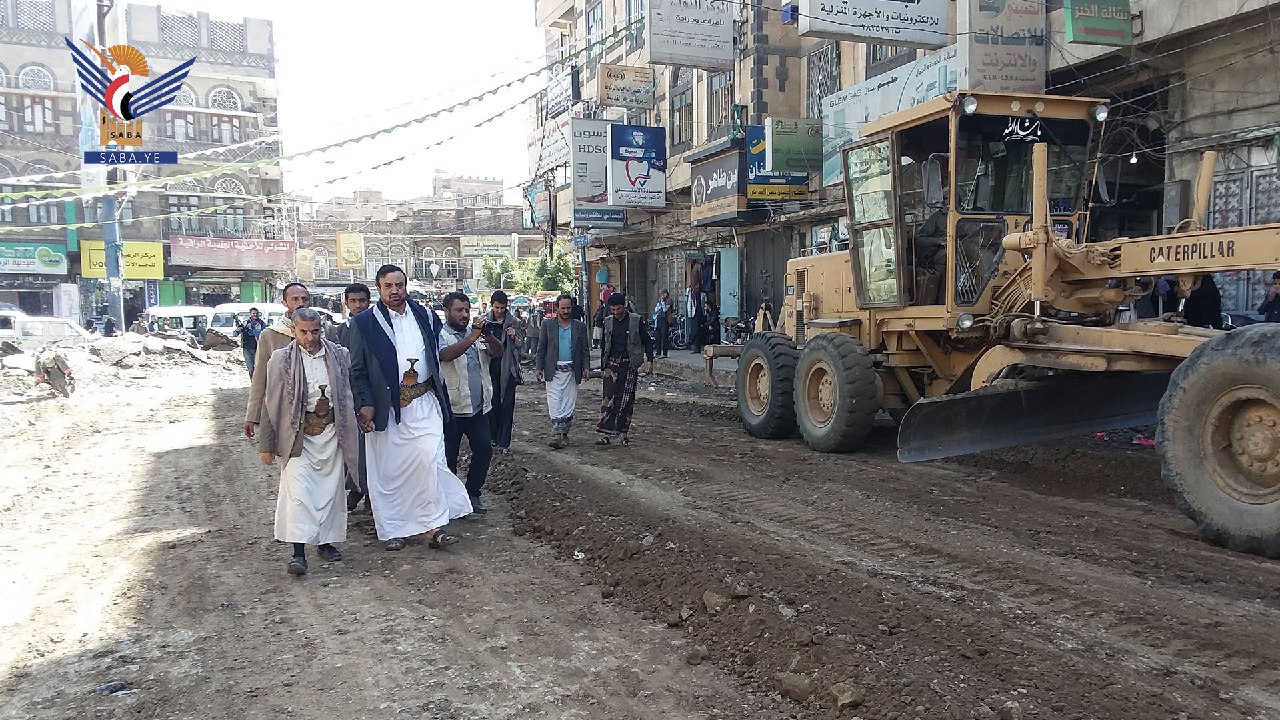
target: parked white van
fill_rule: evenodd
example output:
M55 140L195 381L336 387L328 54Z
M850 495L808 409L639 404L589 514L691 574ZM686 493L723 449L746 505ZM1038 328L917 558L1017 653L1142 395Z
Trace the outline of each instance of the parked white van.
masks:
M174 329L180 327L188 331L199 341L203 341L205 333L211 322L214 312L212 308L201 306L153 306L145 311L146 321L158 320L167 328Z
M237 320L242 323L248 319L250 309L257 308L261 318L269 326L285 314L286 309L282 304L270 302L260 303L224 303L213 308L211 321L208 327L227 337L235 339L234 334Z

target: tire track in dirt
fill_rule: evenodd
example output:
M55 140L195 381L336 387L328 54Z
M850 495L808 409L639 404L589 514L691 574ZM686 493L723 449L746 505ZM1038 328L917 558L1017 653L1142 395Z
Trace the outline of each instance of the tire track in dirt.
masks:
M1277 653L1257 640L1258 627L1274 627L1279 616L1270 588L1277 572L1274 563L1233 555L1185 536L1174 558L1165 558L1167 539L1181 521L1170 511L1138 503L1042 496L1015 486L1009 507L990 508L987 514L1012 520L1004 525L965 518L969 508L941 514L929 495L932 476L952 474L969 483L999 484L999 473L956 466L902 466L878 456L827 456L816 462L792 443L758 443L743 436L735 425L713 417L676 419L642 402L637 411L637 446L627 450L574 448L571 453L589 477L594 464L686 490L689 507L822 549L856 573L904 582L944 600L998 613L1021 631L1039 636L1045 644L1086 652L1104 663L1122 660L1135 672L1158 678L1171 674L1191 678L1187 692L1215 697L1217 692L1242 695L1262 708L1279 709ZM813 472L812 465L838 464L847 476L777 480L788 472ZM694 438L724 450L691 466L681 462ZM1134 572L1145 561L1179 570L1166 580ZM1068 525L1060 518L1072 512L1102 515L1106 521ZM947 494L968 495L969 507L981 500L975 494L944 485ZM1048 539L1036 523L1049 523L1058 533ZM1251 582L1240 581L1245 572L1255 573Z

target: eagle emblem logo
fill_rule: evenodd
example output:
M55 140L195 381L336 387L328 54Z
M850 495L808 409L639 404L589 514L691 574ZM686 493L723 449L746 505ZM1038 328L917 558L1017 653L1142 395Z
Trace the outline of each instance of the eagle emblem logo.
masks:
M110 46L104 53L86 41L82 41L102 64L95 62L88 54L69 39L63 38L72 52L81 85L85 92L102 106L100 113L100 137L102 146L137 146L143 144L141 117L168 104L174 100L196 59L191 58L169 71L144 84L139 84L139 79L149 77L151 72L149 64L142 52L129 45Z

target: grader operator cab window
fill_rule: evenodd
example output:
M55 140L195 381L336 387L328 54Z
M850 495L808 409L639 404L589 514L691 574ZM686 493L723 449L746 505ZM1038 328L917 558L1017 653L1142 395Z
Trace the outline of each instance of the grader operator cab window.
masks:
M1031 210L1031 155L1033 145L1038 142L1047 143L1049 152L1049 192L1051 212L1056 215L1073 214L1081 206L1087 176L1091 127L1088 121L1032 117L972 115L960 117L956 145L956 165L955 194L959 212L967 214L1012 214L1029 215Z
M897 263L898 254L894 226L894 164L889 140L883 140L854 147L845 153L845 172L850 215L855 282L861 306L900 306L902 302L902 288Z
M944 117L900 132L898 137L899 171L899 186L897 194L899 227L903 235L904 261L909 303L913 305L937 305L945 302L946 253L948 212L947 183L946 178L949 174L949 119Z

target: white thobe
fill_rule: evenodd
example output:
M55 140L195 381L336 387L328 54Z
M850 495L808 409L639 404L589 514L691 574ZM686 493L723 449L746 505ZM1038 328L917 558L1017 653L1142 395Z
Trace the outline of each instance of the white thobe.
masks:
M446 525L450 520L471 514L472 507L464 485L447 467L442 416L438 398L429 391L400 410L400 423L396 422L393 409L385 431L376 431L366 436L366 463L369 492L378 538L383 541L420 534ZM409 358L418 358L415 366L421 382L427 378L426 348L422 332L411 312L407 308L404 314L390 313L400 377L410 368Z
M281 458L282 465L274 531L276 540L292 543L320 544L340 542L346 540L347 512L344 494L345 478L343 458L336 432L336 424L330 424L321 434L314 436L303 435L300 457ZM304 349L300 353L306 384L306 411L314 411L321 394L320 385L327 386L326 393L332 403L332 384L329 380L324 347L315 355L309 355Z

